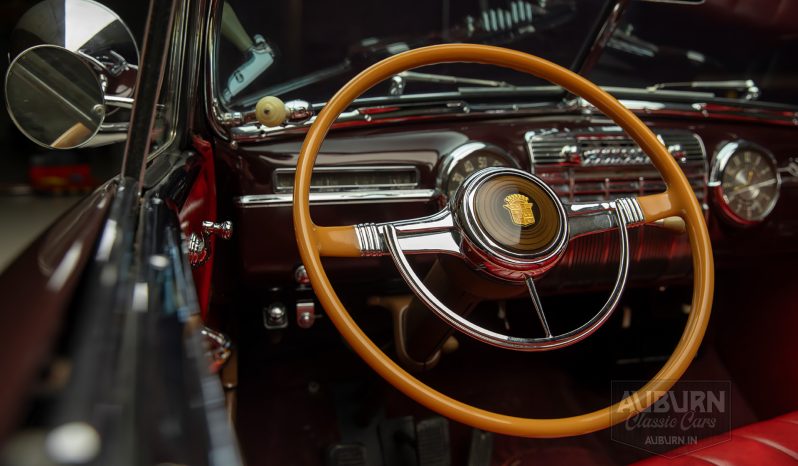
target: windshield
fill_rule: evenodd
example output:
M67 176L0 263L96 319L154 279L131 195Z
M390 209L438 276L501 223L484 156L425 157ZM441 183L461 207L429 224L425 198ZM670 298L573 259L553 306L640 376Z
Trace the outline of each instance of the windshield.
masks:
M729 2L725 0L707 0L699 5L640 2L630 2L598 63L587 77L601 85L646 88L655 86L660 89L711 92L718 97L798 104L798 26L798 2L775 2L756 0Z
M467 42L497 45L536 54L569 68L578 67L605 12L606 0L412 0L401 2L378 0L308 0L301 2L259 2L232 0L223 4L220 35L214 55L217 93L227 108L249 109L263 95L275 95L285 100L302 99L313 103L324 102L356 73L385 57L413 48L445 42ZM425 74L407 76L400 89L386 82L370 91L366 96L404 95L437 92L451 92L464 87L532 86L549 84L530 76L510 70L473 64L444 64L413 70ZM459 78L440 80L438 75Z
M297 99L323 104L350 78L376 61L406 50L436 43L465 42L498 45L538 55L578 72L613 2L599 0L411 0L402 3L379 0L307 0L300 2L259 2L231 0L221 7L221 32L214 49L216 94L227 109L251 111L258 99L269 94L287 100ZM602 86L626 87L648 92L669 91L672 98L681 91L701 92L710 97L798 104L798 13L798 7L778 7L783 3L742 0L730 7L725 0L706 0L702 3L682 4L629 1L618 26L587 77ZM486 88L504 87L508 98L514 95L513 87L528 91L530 86L549 85L531 76L497 67L462 63L437 65L414 70L397 82L387 81L368 91L363 97L455 93L474 99ZM553 91L536 93L524 92L524 99L551 99ZM696 95L682 93L683 98L695 101Z

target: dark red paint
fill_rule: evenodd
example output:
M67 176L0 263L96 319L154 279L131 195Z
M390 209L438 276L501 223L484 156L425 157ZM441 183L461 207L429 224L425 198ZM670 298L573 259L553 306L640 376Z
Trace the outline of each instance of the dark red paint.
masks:
M2 379L0 390L0 440L13 427L24 407L19 401L26 399L32 382L38 375L52 348L62 327L65 312L71 300L86 265L94 256L96 242L116 191L116 182L104 185L67 212L29 246L0 276L0 293L5 311L0 313L0 338L8 352L0 361Z
M182 208L179 213L179 219L182 232L187 237L193 233L201 234L201 223L206 220L215 221L217 209L215 172L212 146L209 142L196 135L191 142L202 158L200 171ZM208 306L210 298L213 263L213 253L204 265L193 269L193 275L198 297L200 310L203 320L207 319ZM216 238L210 237L212 251Z

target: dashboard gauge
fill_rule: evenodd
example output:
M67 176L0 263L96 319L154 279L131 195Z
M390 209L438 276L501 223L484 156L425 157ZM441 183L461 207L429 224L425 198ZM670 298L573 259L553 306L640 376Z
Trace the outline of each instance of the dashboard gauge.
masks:
M717 154L711 173L709 186L713 189L714 199L726 219L743 226L752 225L762 221L769 215L775 206L779 197L781 181L775 159L769 151L752 143L741 141L725 144Z
M517 163L507 152L496 146L480 142L471 142L458 147L445 157L441 165L441 169L438 176L438 186L441 192L447 199L451 198L466 179L473 174L480 170L491 167L505 167L520 168Z

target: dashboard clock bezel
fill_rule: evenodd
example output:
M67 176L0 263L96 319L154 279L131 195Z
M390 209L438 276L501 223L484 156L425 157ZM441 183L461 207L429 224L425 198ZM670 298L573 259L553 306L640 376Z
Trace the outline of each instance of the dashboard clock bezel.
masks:
M738 226L748 227L760 224L771 214L777 204L780 197L782 181L776 159L772 152L760 145L746 140L738 140L724 143L718 151L713 161L707 186L711 192L711 197L714 203L718 207L722 217ZM731 207L724 193L722 182L722 177L731 158L742 150L750 150L755 151L763 155L775 174L776 188L774 197L765 211L753 218L744 218L737 214Z
M505 150L498 146L492 144L479 141L470 141L457 147L443 157L440 163L438 173L436 180L436 188L440 195L441 201L444 203L449 201L448 186L453 172L460 162L469 156L476 152L483 151L489 152L493 155L503 159L507 162L506 168L521 169L519 161Z

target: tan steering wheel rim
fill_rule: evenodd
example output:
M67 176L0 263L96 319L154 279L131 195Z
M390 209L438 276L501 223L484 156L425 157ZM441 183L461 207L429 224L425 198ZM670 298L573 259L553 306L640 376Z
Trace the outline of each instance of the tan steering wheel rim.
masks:
M559 437L580 435L603 429L629 418L653 403L683 375L699 348L709 320L714 288L714 267L710 240L702 210L688 181L676 162L647 126L614 98L586 79L549 61L522 52L491 46L468 44L445 44L415 49L385 59L358 74L336 93L319 114L307 134L298 159L294 191L294 225L299 251L316 294L334 325L359 356L386 380L412 399L450 419L481 429L507 435L527 437ZM325 227L314 225L310 215L309 196L312 171L318 152L329 130L337 118L356 98L375 85L400 72L422 66L447 62L469 62L500 66L531 74L556 84L588 101L626 131L648 155L665 180L667 191L638 199L647 223L672 216L681 216L685 221L693 256L694 287L692 309L684 331L672 355L655 376L640 390L614 405L588 413L564 418L538 419L516 417L492 412L463 403L433 389L412 376L378 348L356 324L336 294L323 268L321 256L360 256L353 227Z

